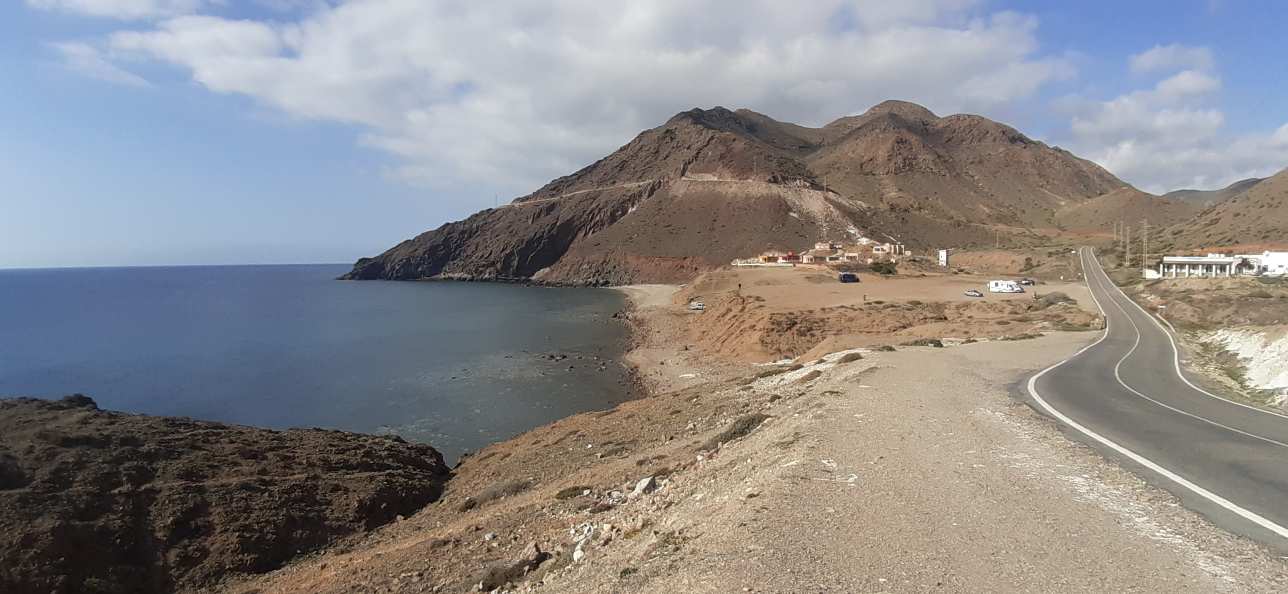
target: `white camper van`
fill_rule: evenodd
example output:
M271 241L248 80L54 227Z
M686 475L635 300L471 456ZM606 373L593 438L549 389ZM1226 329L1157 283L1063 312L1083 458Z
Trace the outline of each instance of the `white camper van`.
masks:
M990 293L1023 293L1024 289L1018 282L1009 280L991 280L988 285Z

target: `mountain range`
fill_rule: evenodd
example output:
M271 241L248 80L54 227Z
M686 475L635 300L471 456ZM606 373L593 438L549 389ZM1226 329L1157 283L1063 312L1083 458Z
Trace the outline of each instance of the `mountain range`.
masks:
M1032 243L1044 238L1037 230L1106 232L1116 221L1149 218L1159 226L1182 224L1206 206L1234 196L1205 193L1158 197L1136 190L1095 163L1030 138L1011 127L976 115L939 116L913 102L885 101L860 115L843 117L816 129L780 121L750 110L694 109L679 113L660 126L646 130L608 156L498 208L487 209L402 242L377 257L360 259L343 279L404 279L440 278L532 281L559 284L625 284L641 282L684 282L700 272L771 249L798 250L819 241L853 242L861 238L902 243L913 249Z

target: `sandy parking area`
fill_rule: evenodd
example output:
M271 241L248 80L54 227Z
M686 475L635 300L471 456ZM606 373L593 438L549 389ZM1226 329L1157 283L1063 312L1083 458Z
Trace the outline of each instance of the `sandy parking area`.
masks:
M837 281L836 272L817 267L800 266L792 268L733 268L710 273L686 290L686 296L708 298L737 292L740 284L743 295L764 298L766 306L776 311L802 310L858 304L876 300L891 302L924 301L1003 301L1032 300L1034 296L1059 291L1071 296L1090 311L1097 311L1083 283L1042 281L1022 294L994 294L987 291L988 280L1017 280L1023 277L956 274L886 277L876 274L860 273L861 282L844 284ZM985 294L983 298L973 298L963 295L967 289L977 289Z

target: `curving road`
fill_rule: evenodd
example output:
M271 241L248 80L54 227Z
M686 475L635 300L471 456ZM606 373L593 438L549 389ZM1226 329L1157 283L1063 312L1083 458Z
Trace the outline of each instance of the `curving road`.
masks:
M1111 282L1088 247L1079 252L1090 291L1106 319L1106 331L1100 339L1068 359L1031 377L1027 388L1038 409L1056 418L1100 449L1136 468L1148 479L1179 496L1186 505L1201 512L1217 524L1288 552L1288 417L1224 399L1201 389L1188 379L1180 366L1178 351L1168 327L1133 302Z

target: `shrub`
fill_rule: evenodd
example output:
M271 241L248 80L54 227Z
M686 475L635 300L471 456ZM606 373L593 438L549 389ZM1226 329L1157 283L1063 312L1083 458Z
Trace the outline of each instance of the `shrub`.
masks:
M876 262L873 262L870 267L873 272L883 275L893 275L897 273L897 268L894 262L884 261L880 261Z
M819 370L812 370L797 380L797 383L807 383L812 381L822 376L823 372Z
M458 508L461 512L468 511L486 503L509 496L515 495L528 489L532 486L531 482L524 480L518 480L493 485L481 491L474 497L467 497Z
M1059 304L1075 304L1078 302L1066 294L1058 291L1045 294L1038 299L1039 304L1044 308Z
M785 373L791 371L792 367L782 366L777 366L760 372L755 375L755 379L761 379Z
M1043 335L1035 333L1024 333L1015 335L1002 337L1001 340L1008 341L1015 341L1032 339L1039 338Z
M863 358L861 354L857 352L852 352L845 355L838 359L837 363L842 364L849 363L855 361L862 360Z
M937 348L943 348L944 346L940 339L932 338L922 338L903 343L903 346L929 346Z
M770 416L762 413L753 413L739 417L720 433L714 436L698 449L708 451L717 449L721 445L745 436L761 425Z
M555 494L555 498L559 500L564 500L580 496L585 492L591 490L591 487L587 486L571 486L560 490Z

